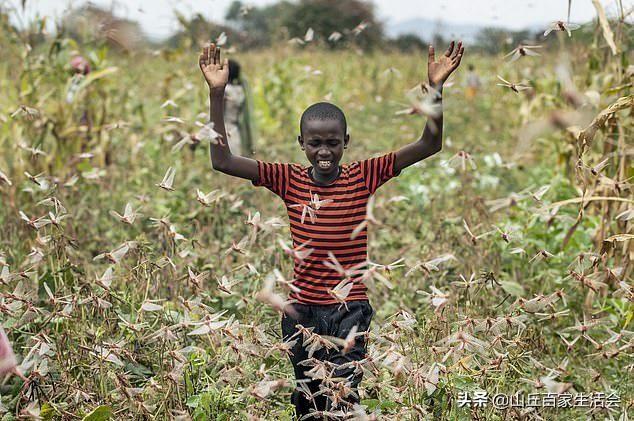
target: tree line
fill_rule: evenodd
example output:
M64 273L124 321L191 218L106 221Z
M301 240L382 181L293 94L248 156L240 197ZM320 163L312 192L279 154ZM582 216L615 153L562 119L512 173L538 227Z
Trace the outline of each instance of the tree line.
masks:
M372 3L362 0L301 0L295 1L281 0L276 3L259 7L250 6L240 1L235 0L226 11L224 23L211 22L199 13L189 17L175 11L180 28L164 41L153 41L146 36L138 22L118 17L112 9L106 9L90 3L70 10L56 23L56 36L75 39L79 44L104 43L122 51L133 51L144 45L155 47L197 49L203 44L224 35L227 48L235 47L240 50L260 49L284 42L295 42L298 46L315 45L329 49L355 48L365 51L376 49L406 51L425 51L429 42L442 46L445 42L441 34L435 34L434 39L426 40L415 34L403 34L396 37L388 37ZM522 42L543 42L538 33L526 30L516 31L500 28L483 28L470 46L471 50L494 54L507 50L510 45ZM44 40L43 21L45 17L30 23L28 27L19 31L9 23L8 15L12 10L0 8L0 32L19 34L32 45Z

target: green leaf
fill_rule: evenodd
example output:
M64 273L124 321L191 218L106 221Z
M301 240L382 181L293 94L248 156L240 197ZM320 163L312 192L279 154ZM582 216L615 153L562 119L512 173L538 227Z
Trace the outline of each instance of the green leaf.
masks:
M367 410L371 412L375 410L376 408L380 403L381 402L377 399L365 399L360 402L364 405L367 406Z
M515 282L511 281L500 281L503 290L509 294L519 297L520 297L524 294L524 290L522 286Z
M368 411L374 411L378 407L384 411L391 410L396 408L400 405L394 401L388 400L383 400L383 401L376 399L364 399L361 403L367 407Z
M398 405L397 403L393 401L388 400L386 401L382 401L380 407L381 405L381 409L385 411L386 410L394 409L398 407Z
M106 405L102 405L97 407L87 415L83 419L83 421L104 421L109 420L112 416L112 408Z
M137 363L127 363L125 367L126 371L129 372L133 380L140 379L147 379L153 376L154 374L151 369L141 364Z
M58 414L56 410L47 402L42 405L40 413L40 418L41 416L44 421L52 420L54 416Z
M80 89L82 89L94 81L105 77L118 71L118 68L113 66L114 67L109 67L101 70L89 73L82 82Z
M472 378L468 376L457 376L452 379L453 386L458 390L461 391L470 391L474 389L474 387L477 387L474 382Z
M93 167L86 159L85 161L81 161L81 162L77 164L77 169L81 172L88 172L93 169Z
M187 406L191 408L197 408L200 404L200 395L195 395L189 397L186 403Z

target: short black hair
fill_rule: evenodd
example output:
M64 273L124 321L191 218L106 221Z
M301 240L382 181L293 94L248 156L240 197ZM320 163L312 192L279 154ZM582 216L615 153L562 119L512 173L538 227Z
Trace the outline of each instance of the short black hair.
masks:
M236 61L232 59L228 59L229 65L229 81L232 83L240 83L240 72L241 68L240 64Z
M320 120L333 119L338 121L343 126L344 136L347 132L347 124L345 116L342 110L334 104L326 102L318 102L308 107L303 113L300 120L300 134L302 134L305 122L311 120Z

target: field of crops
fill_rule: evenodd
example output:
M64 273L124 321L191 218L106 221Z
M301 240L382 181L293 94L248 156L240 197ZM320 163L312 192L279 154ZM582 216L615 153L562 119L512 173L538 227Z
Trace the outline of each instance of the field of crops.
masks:
M150 51L124 55L62 39L48 40L31 49L13 34L2 34L0 72L0 318L25 378L8 375L0 379L0 419L39 417L46 419L292 419L293 373L280 336L280 314L256 297L272 277L292 275L292 261L277 241L289 242L288 222L282 202L267 191L211 170L208 145L176 144L208 120L208 89L197 66L197 51ZM511 62L502 57L466 53L462 64L444 91L444 145L441 154L409 168L376 192L369 244L370 261L380 264L368 284L374 315L357 419L626 419L634 401L632 242L632 77L630 27L612 22L617 53L611 52L604 27L589 25L568 36L563 31L548 35L558 40L538 55ZM398 112L411 107L406 93L426 78L425 55L299 49L289 44L265 51L237 54L252 89L258 160L308 164L296 141L300 113L311 103L327 99L345 110L351 139L343 162L375 156L419 139L425 118ZM494 394L605 394L606 406L575 403L574 407L465 407L459 401L480 391ZM74 85L68 63L77 51L89 59L93 71ZM465 99L466 65L473 64L483 83L475 98ZM169 166L175 170L174 191L157 188ZM499 84L498 77L531 87L518 93ZM592 43L575 43L575 35L584 31ZM286 296L283 282L275 282L274 292ZM128 202L133 212L122 219L123 212ZM197 201L197 191L212 195Z

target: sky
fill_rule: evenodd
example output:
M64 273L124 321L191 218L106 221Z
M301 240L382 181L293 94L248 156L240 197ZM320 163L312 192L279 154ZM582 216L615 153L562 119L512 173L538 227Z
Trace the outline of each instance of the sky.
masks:
M380 19L388 23L396 23L418 17L453 23L467 23L480 25L503 26L512 29L522 29L559 20L566 20L569 0L373 0ZM221 22L232 0L91 0L95 4L107 7L113 6L116 14L139 22L147 35L157 40L167 37L178 28L173 11L178 10L188 16L199 12L212 21ZM38 13L42 16L60 16L66 8L83 4L87 2L83 0L26 0L26 10L13 17L14 23L21 26L20 21L27 21ZM570 22L585 22L591 20L596 13L591 0L572 0ZM600 0L608 13L617 11L617 0ZM277 0L243 0L244 4L259 6L273 3ZM0 0L0 4L15 6L20 10L21 0ZM627 9L634 5L634 0L622 0L623 6Z

